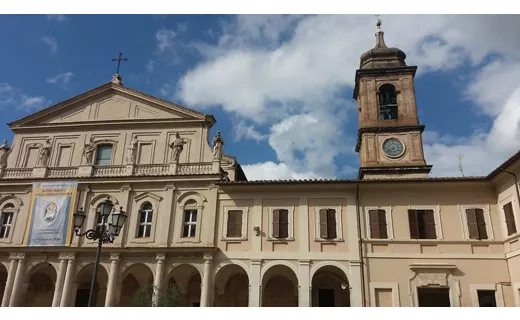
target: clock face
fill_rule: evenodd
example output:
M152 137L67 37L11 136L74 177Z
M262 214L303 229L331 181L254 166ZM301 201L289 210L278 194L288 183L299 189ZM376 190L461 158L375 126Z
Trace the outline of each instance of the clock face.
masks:
M399 139L395 138L390 138L386 140L385 140L382 146L382 148L386 155L387 155L392 158L394 158L398 157L402 155L404 151L404 146L402 142Z

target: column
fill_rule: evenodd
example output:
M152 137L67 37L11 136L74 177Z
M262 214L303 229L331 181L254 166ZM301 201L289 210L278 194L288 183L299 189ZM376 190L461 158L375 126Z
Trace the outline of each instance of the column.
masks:
M67 261L64 257L60 257L60 262L56 281L55 286L54 294L52 303L52 307L59 307L62 296L62 292L63 288L65 274L67 267Z
M361 285L362 285L361 276L361 261L350 261L351 277L350 282L351 292L350 290L351 307L362 307L362 303L363 299Z
M156 258L157 261L156 266L156 273L154 281L154 307L157 304L159 296L163 289L164 277L164 265L165 255L157 255Z
M115 293L117 284L117 280L119 271L119 254L112 254L110 257L111 264L110 267L109 276L106 295L105 303L105 307L113 307L115 304Z
M7 279L1 306L2 307L6 307L9 305L9 301L10 299L16 272L18 262L15 256L10 257L11 260Z
M251 277L250 282L249 303L249 307L260 307L260 294L261 260L251 260Z
M202 285L201 296L200 301L201 299L200 306L203 307L208 307L209 305L210 285L211 272L212 256L210 255L205 255L204 258L204 271Z
M23 278L25 274L25 258L23 255L18 257L18 265L16 269L15 277L12 291L9 303L9 307L15 307L18 301L18 296L23 285Z
M298 295L299 307L310 307L310 260L300 260L299 263L299 290Z
M69 256L68 262L67 263L67 267L65 275L65 279L63 287L62 296L60 303L60 307L65 307L70 306L70 298L72 294L73 290L73 286L75 270L75 260L74 256Z

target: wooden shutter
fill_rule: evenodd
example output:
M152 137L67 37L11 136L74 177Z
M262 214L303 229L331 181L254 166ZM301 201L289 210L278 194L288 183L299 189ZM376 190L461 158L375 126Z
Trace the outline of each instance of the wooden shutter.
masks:
M479 230L477 222L477 218L476 216L475 209L466 209L466 215L468 227L469 237L471 239L479 239Z
M321 209L319 210L320 228L320 238L327 239L329 234L328 233L328 223L327 225L328 219L328 214L327 209Z
M475 210L476 218L478 229L479 235L479 239L488 239L486 226L483 209L478 208L476 209Z
M273 209L273 232L272 236L276 238L280 237L280 211L279 209L275 209L274 211Z
M504 210L506 223L508 235L509 235L513 234L517 232L516 225L514 218L513 210L511 201L505 205L503 207Z
M337 230L336 215L336 211L333 209L328 209L327 212L327 220L328 238L331 239L335 239L337 236Z
M378 237L382 239L386 239L388 238L387 229L386 214L385 210L380 209L379 211L378 209L378 215L379 229L380 237Z
M227 237L240 237L242 234L242 211L238 210L232 210L228 211L227 232Z
M425 210L425 219L427 234L427 239L436 239L436 231L435 224L434 211L432 210Z
M287 238L288 236L289 221L288 220L288 210L284 209L280 209L279 212L279 237L282 238Z
M241 237L242 235L242 228L243 212L239 210L236 210L235 213L235 237Z
M410 231L410 235L411 239L418 239L419 237L418 226L417 215L416 210L412 209L409 209L408 211L409 227Z
M369 210L369 217L370 233L370 237L375 239L381 237L380 231L379 214L379 210Z

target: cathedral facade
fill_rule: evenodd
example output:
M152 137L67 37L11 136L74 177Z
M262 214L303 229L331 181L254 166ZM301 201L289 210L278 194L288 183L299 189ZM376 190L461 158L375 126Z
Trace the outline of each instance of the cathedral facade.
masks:
M127 215L126 221L113 242L103 244L93 290L93 306L132 306L135 291L150 284L159 292L174 283L183 289L182 306L374 307L379 306L520 306L520 194L519 190L520 152L484 177L429 178L430 167L424 157L422 139L423 125L419 122L414 87L415 66L407 66L405 52L387 46L378 25L375 47L362 55L355 77L354 99L358 102L359 131L356 148L360 157L359 177L349 180L248 181L236 158L226 154L222 135L209 136L216 118L123 86L117 73L110 82L8 124L15 136L11 144L6 141L0 146L0 297L3 307L30 306L72 307L88 305L98 242L74 232L75 212L86 216L78 233L108 225L101 215L107 198L114 206L110 216Z

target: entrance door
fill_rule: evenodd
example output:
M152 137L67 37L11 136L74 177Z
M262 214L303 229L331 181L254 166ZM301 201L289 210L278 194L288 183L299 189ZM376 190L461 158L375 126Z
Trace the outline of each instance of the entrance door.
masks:
M318 292L318 306L321 307L334 307L335 305L335 300L334 289L319 289Z
M419 307L450 307L449 288L418 288L418 293Z

